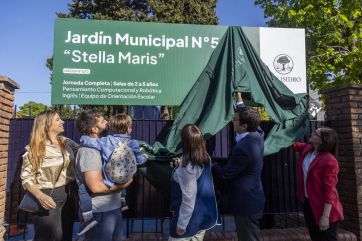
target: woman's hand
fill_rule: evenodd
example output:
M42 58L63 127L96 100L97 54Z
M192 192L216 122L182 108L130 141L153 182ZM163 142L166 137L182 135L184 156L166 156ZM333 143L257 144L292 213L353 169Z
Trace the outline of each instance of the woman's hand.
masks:
M173 161L176 166L179 165L180 161L181 161L180 157L177 157L173 159Z
M180 236L184 234L186 231L183 229L179 229L181 228L176 227L176 234Z
M39 198L38 199L43 208L48 209L46 210L50 209L54 209L56 208L56 204L52 198L52 197L49 196L43 193L39 196Z
M319 227L321 231L326 231L329 227L329 217L327 217L323 215L324 216L321 216L319 224Z

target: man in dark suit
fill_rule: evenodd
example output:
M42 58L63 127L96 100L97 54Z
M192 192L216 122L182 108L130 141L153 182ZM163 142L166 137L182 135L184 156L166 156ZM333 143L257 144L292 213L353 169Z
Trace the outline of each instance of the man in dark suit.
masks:
M236 143L228 159L226 166L214 165L213 170L216 177L227 183L229 194L229 202L234 216L237 231L238 239L242 241L259 241L259 236L260 232L259 221L262 215L265 201L264 193L261 181L261 175L263 164L264 140L264 132L259 128L260 120L260 116L257 110L249 107L245 107L240 93L236 93L237 105L237 110L233 119L233 124L236 135L235 139Z

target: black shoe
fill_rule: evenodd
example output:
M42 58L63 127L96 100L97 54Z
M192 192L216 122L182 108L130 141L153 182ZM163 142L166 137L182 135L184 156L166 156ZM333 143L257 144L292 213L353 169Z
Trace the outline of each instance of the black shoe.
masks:
M121 210L122 212L128 210L129 208L125 200L125 198L121 198Z
M98 222L94 219L94 217L91 218L91 219L86 222L82 222L79 228L77 235L80 236L84 234L95 226L96 226Z
M121 210L122 212L128 210L129 208L127 204L126 205L121 207Z

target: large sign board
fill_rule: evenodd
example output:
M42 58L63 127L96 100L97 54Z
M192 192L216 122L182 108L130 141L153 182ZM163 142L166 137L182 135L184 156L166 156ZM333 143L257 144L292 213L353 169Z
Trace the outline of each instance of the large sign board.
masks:
M219 26L149 23L110 21L66 19L57 19L55 23L55 33L52 90L52 104L128 105L179 105L185 97L201 73L219 42L227 30L227 26ZM264 49L261 28L245 28L246 34L252 42L264 61L262 53L266 53L268 49ZM279 57L279 62L290 71L290 60ZM305 59L304 54L305 49L304 44L296 46L302 54L300 58ZM290 56L286 50L281 50L280 53L284 53ZM273 72L274 66L266 63ZM290 36L293 29L288 29ZM287 47L281 44L282 49ZM270 43L270 49L274 45ZM289 57L295 61L295 57Z
M102 104L117 105L121 104L138 105L179 105L193 85L206 65L213 51L228 28L221 26L203 26L195 25L146 23L88 20L56 19L55 27L54 66L52 88L52 104L62 103L67 104Z

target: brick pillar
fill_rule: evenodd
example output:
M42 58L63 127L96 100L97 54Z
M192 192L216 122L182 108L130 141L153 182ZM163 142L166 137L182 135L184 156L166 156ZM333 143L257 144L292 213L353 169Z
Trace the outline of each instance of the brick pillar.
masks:
M9 129L10 119L13 115L14 97L14 90L19 89L19 85L8 77L0 76L0 239L1 241L5 233L4 222L5 203L6 193L7 170L8 160L8 153L9 133Z
M327 119L330 123L330 127L334 129L338 132L340 145L338 159L340 167L339 180L338 188L341 201L344 208L345 219L342 224L342 228L346 229L356 234L360 241L362 241L362 85L348 84L341 87L320 91L326 98L326 109Z

